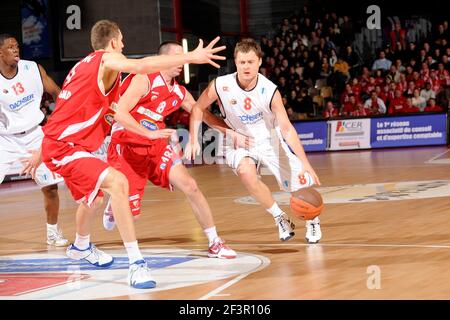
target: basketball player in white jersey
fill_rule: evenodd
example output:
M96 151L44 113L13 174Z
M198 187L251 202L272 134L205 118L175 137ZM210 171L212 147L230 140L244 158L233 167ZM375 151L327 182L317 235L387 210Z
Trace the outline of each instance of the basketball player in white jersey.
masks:
M14 162L20 160L24 165L23 173L31 172L36 182L40 186L44 196L45 209L47 214L47 245L64 246L68 243L57 226L59 208L58 183L64 180L50 171L43 163L37 169L31 170L35 164L39 162L41 145L43 133L39 125L45 116L40 109L41 99L44 91L50 93L56 102L60 89L47 74L43 67L34 62L20 59L18 42L13 36L1 33L0 38L0 163L0 184Z
M185 152L187 158L195 157L201 151L197 140L199 123L201 123L204 110L214 102L218 100L223 118L229 127L238 132L253 139L253 146L247 149L234 147L225 143L224 149L225 159L228 165L234 170L250 193L273 217L278 228L280 240L285 241L293 237L295 225L291 222L287 214L283 212L275 201L269 189L258 177L258 170L261 164L266 165L276 179L281 189L288 192L293 192L320 182L305 153L296 131L289 120L283 104L281 95L275 84L258 72L262 62L262 54L260 46L253 39L245 39L237 44L234 53L237 72L232 74L218 77L210 83L208 87L201 95L193 109L190 122L190 142ZM310 243L317 243L321 238L320 222L318 216L314 220L306 220L306 240Z

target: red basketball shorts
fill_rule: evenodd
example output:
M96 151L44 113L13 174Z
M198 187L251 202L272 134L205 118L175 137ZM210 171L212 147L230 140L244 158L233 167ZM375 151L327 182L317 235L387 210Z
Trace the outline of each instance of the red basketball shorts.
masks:
M141 208L141 201L147 181L151 181L154 185L164 188L172 189L169 180L169 175L171 167L181 161L180 155L174 151L172 146L168 143L166 139L158 139L150 146L131 146L126 144L122 144L112 139L108 149L108 161L111 166L121 172L127 177L129 184L129 193L130 207L133 215L139 215Z
M74 146L68 143L54 140L44 137L42 144L42 159L46 166L52 171L62 176L75 201L79 203L86 202L89 207L97 196L103 196L103 192L100 190L100 186L107 175L109 165L105 162L97 158L80 146Z

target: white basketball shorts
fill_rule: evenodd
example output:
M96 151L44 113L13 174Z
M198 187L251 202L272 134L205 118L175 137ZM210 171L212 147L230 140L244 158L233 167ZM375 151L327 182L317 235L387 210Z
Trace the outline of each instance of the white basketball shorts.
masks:
M0 184L11 167L20 159L30 157L28 150L37 150L40 148L42 141L44 135L40 126L37 126L23 133L15 134L0 134ZM41 188L50 185L56 184L64 181L62 177L52 172L43 163L37 168L35 181Z

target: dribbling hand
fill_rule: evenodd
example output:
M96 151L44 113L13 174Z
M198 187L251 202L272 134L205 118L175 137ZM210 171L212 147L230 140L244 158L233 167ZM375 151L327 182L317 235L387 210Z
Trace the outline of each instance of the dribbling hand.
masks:
M303 167L303 170L300 175L304 175L305 172L308 172L310 174L314 181L314 184L319 185L321 185L321 183L317 175L312 167L309 163L305 163Z

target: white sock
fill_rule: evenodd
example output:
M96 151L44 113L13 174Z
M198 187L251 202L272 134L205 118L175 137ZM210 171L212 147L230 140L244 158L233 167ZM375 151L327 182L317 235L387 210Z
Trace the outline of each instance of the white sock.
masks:
M265 210L268 212L275 218L280 215L284 213L280 208L276 202L275 201L271 208Z
M87 236L82 236L77 233L76 234L76 238L74 243L75 247L76 247L81 250L84 250L88 248L90 243L90 234L86 235Z
M51 225L53 224L48 224L47 222L47 233L53 232L56 233L57 231L57 224Z
M208 239L210 246L213 243L214 239L218 237L217 231L215 226L211 227L203 230Z
M135 262L139 260L144 260L144 259L140 251L137 240L133 242L124 242L124 245L126 249L128 256L129 260L129 264L133 264Z

